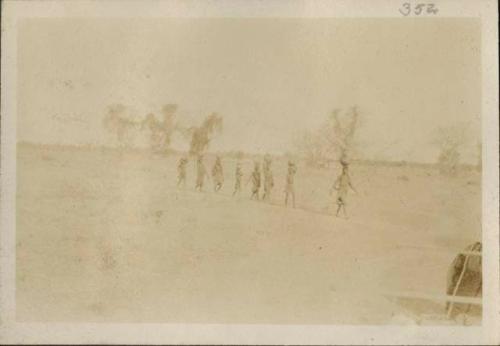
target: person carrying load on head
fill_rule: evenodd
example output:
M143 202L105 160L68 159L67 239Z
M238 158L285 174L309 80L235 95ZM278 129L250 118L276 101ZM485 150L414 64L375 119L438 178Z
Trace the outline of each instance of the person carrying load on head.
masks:
M223 169L220 157L218 156L217 155L215 163L212 169L212 174L215 192L219 191L221 188L223 184L224 179L223 174Z
M353 186L348 172L349 167L347 161L341 160L340 162L342 166L342 171L336 180L331 189L331 194L335 189L337 192L337 197L336 202L337 206L336 217L338 217L341 209L345 217L347 217L346 206L346 200L347 194L349 189L351 189L355 192L357 192Z

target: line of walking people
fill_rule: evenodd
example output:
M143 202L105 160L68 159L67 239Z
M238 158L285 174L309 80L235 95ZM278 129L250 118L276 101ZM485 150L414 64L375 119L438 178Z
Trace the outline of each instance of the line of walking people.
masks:
M252 183L250 199L257 200L269 201L274 185L274 178L272 168L272 159L268 154L263 159L262 169L259 161L254 161L254 167L245 185ZM212 179L214 190L216 192L220 191L224 183L224 175L222 163L220 156L216 156L216 158L210 174L205 166L203 156L199 155L196 160L196 171L195 190L199 191L203 191L205 179L209 180ZM285 189L285 206L290 202L295 208L295 198L294 179L297 169L294 161L288 161L288 166ZM185 187L187 176L187 167L188 159L182 156L177 165L178 176L177 187ZM244 175L241 163L242 162L238 161L235 170L235 183L232 195L234 196L241 193ZM263 186L263 194L260 193Z
M274 180L272 168L272 160L270 156L266 155L263 161L263 168L261 174L261 166L259 161L254 161L254 167L245 186L252 183L250 200L258 200L269 201L274 185ZM337 203L336 217L342 210L345 217L347 217L346 206L346 199L349 189L355 192L357 192L353 186L348 171L348 163L341 159L340 161L342 168L341 174L338 176L330 190L331 195L335 189L337 192L336 205ZM285 187L285 198L284 202L286 207L290 202L295 209L295 175L297 171L296 164L289 159L288 163ZM224 183L224 175L222 163L220 156L216 156L214 164L212 168L211 175L215 192L219 192ZM195 190L199 191L203 191L205 178L210 179L210 177L204 163L202 155L198 155L196 163L196 175ZM178 180L177 187L181 186L185 187L187 175L187 165L188 161L186 157L182 157L179 161L177 168L178 172ZM242 168L241 163L239 160L236 165L235 174L235 183L232 195L234 196L241 193L244 174ZM260 190L263 185L263 193L261 197Z

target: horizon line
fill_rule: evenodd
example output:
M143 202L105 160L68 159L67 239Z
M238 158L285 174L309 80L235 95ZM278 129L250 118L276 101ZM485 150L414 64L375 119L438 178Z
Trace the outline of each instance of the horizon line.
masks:
M20 140L15 144L19 145L23 145L44 147L62 147L85 150L92 149L124 150L148 152L154 154L160 155L168 153L183 154L191 156L188 150L183 150L172 148L165 149L165 152L156 152L148 147L142 147L136 146L124 147L90 143L80 144L56 143L40 143L24 140ZM394 165L423 166L439 166L438 162L408 161L404 160L374 159L366 158L355 158L350 161L354 163L366 163L364 164L376 163L394 166ZM240 152L244 155L249 156L262 156L269 155L279 157L294 156L301 160L305 160L304 158L292 153L270 153L272 152L262 153L254 152L235 149L236 150L229 150L207 151L203 154L213 155L222 154L229 155L234 155ZM465 163L459 163L458 166L463 167L477 167L477 164ZM338 162L340 159L326 159L326 163Z

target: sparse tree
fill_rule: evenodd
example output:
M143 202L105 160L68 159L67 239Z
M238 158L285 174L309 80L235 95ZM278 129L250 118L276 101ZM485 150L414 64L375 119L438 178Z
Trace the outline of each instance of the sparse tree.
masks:
M204 154L208 148L212 139L213 139L215 135L222 133L223 122L223 118L216 113L213 113L207 116L199 127L194 126L186 128L181 127L177 125L177 129L184 135L184 137L190 140L190 147L189 152L191 155L198 156Z
M151 148L154 152L163 153L167 152L170 146L172 135L176 129L175 118L175 113L177 109L177 104L168 104L163 107L161 112L163 116L163 120L158 120L153 113L149 113L141 123L141 130L148 129L150 134L150 144Z
M467 139L466 134L465 127L460 125L438 128L435 137L434 143L439 149L438 163L440 171L443 174L452 176L456 174L460 163L460 150L465 144Z
M106 114L103 120L103 124L107 131L115 135L118 143L119 147L130 147L133 140L133 130L136 128L137 124L136 122L125 114L127 108L122 104L114 104L109 106Z
M332 114L333 130L333 137L331 137L330 144L336 158L346 162L350 161L354 151L354 136L359 124L359 114L357 109L354 105L349 113L344 116L344 121L348 124L342 124L339 110L335 110Z
M335 109L327 120L323 123L321 127L313 131L307 131L303 133L295 139L294 144L295 150L299 156L303 157L309 166L324 166L334 159L348 161L352 155L355 148L354 136L359 124L359 115L356 107L353 107L350 112L346 113L341 118L341 109Z
M298 156L302 157L305 161L307 165L312 166L320 166L328 160L327 154L328 152L328 144L324 137L320 133L322 129L314 131L308 130L298 136L295 140L294 144L295 150Z

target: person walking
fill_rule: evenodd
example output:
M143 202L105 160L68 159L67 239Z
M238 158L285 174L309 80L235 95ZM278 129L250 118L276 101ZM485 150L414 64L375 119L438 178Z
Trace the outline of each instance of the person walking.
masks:
M177 167L178 175L177 187L181 186L182 184L182 187L186 187L185 186L187 175L187 170L186 168L188 161L185 157L181 157L181 158L178 163Z
M215 163L212 169L212 174L214 186L214 191L217 192L220 190L223 184L224 179L223 174L223 169L220 157L218 156L217 155Z
M261 184L261 177L260 166L258 162L255 162L254 165L254 170L253 170L250 178L252 182L252 190L251 199L254 199L259 200L259 192Z
M294 209L295 207L295 196L294 183L294 179L297 169L295 163L289 160L288 164L288 168L286 180L285 195L285 206L289 205L288 204L289 197L293 198L292 199L292 204Z
M274 185L274 180L272 171L271 167L272 161L270 157L271 156L266 155L264 159L264 168L263 166L264 174L264 189L263 200L265 201L269 201L271 196L271 191Z
M233 196L237 193L239 194L241 191L241 183L243 176L242 167L241 169L241 164L238 160L236 167L235 174L235 188L234 186Z
M195 190L199 191L203 191L205 177L209 178L209 176L203 162L203 156L199 154L197 161L197 174L196 179Z
M355 192L357 192L353 186L348 171L349 166L347 162L341 159L342 171L338 177L332 187L331 193L335 189L337 192L337 197L336 202L337 206L336 217L338 217L341 210L342 210L345 217L347 218L346 203L346 199L349 189L351 189Z

